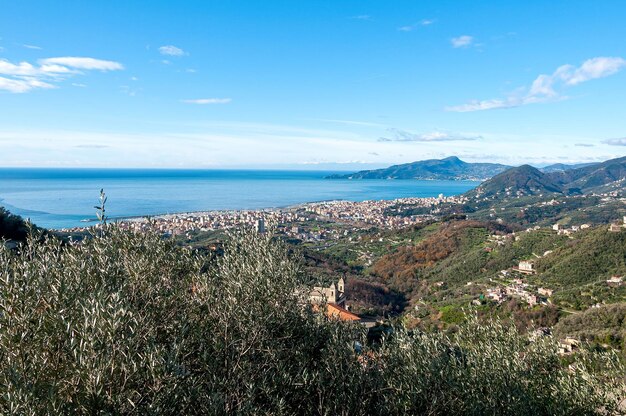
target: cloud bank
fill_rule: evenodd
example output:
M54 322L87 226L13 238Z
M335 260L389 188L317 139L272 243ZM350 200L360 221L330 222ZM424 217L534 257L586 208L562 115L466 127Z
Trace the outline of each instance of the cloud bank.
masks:
M36 65L24 61L19 63L15 64L5 59L0 59L0 89L12 93L25 93L37 89L50 89L58 87L58 83L70 77L78 75L83 75L85 71L91 71L95 70L104 72L120 70L124 69L123 65L118 62L87 57L53 57L39 60Z
M390 137L382 137L377 140L380 142L432 142L455 141L469 141L478 140L482 138L481 136L466 135L437 131L426 133L418 133L418 134L395 128L393 128L388 130L390 134Z
M460 112L468 112L519 107L530 104L562 100L568 98L562 94L564 89L595 79L607 77L621 71L626 65L626 60L619 57L595 57L584 62L578 67L571 65L562 65L551 74L541 74L535 79L530 87L523 89L521 94L516 92L505 98L501 98L485 100L473 100L465 104L447 107L445 111Z
M626 137L622 138L616 138L603 140L602 143L605 144L615 146L626 146Z

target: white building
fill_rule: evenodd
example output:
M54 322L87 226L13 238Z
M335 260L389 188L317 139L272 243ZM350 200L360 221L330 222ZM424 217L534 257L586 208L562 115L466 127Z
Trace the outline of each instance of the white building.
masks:
M535 273L534 266L534 264L530 261L520 261L518 267L518 271L522 273L531 274Z

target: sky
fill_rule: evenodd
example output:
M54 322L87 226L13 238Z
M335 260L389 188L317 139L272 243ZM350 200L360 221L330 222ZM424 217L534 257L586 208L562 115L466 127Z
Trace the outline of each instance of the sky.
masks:
M626 2L619 0L587 1L450 1L338 0L260 1L229 0L175 1L18 1L0 0L0 167L254 168L356 170L454 155L468 162L497 162L511 165L590 162L626 155Z

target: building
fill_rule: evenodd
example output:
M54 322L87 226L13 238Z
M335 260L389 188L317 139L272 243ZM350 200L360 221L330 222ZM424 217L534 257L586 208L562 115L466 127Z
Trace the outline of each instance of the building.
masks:
M345 307L345 283L343 278L340 278L337 284L333 283L327 287L314 287L309 294L309 299L312 304L317 305L325 303Z
M534 267L534 263L530 261L520 261L517 270L522 273L527 274L534 274L535 272Z
M255 225L256 231L259 233L263 233L266 231L265 226L265 222L263 218L260 218L256 220Z
M560 341L558 349L559 354L565 355L566 354L570 354L579 348L581 342L576 339L569 337L568 337L561 341Z
M326 316L330 319L337 319L343 321L347 321L360 322L362 318L350 312L346 309L335 304L328 303L326 307Z
M347 321L358 322L367 326L368 322L363 322L360 317L354 314L347 309L346 301L345 284L344 279L340 278L336 284L334 283L327 287L314 287L309 294L309 300L312 305L314 310L319 311L320 307L325 304L326 307L325 314L329 319L335 319L343 321Z
M553 290L551 289L541 287L538 289L538 293L543 296L549 297L552 296L553 292Z
M607 284L612 285L620 286L622 284L623 280L623 276L613 276L605 282L607 282Z
M487 290L487 297L492 300L498 303L502 303L503 302L507 299L507 295L503 288L492 288Z
M608 230L611 232L620 232L622 227L618 224L612 223L614 224L610 224Z

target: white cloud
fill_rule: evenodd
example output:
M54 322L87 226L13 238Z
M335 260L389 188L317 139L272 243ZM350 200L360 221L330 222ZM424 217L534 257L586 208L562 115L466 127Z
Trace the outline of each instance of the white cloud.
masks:
M27 44L25 44L21 45L25 48L30 49L37 50L41 50L42 48L38 46Z
M418 133L418 134L395 128L387 130L391 133L391 137L383 137L379 138L378 142L431 142L454 141L471 141L480 139L483 137L476 135L469 135L450 133L448 132L436 131L425 133Z
M363 14L364 15L358 15L349 17L352 19L359 20L364 20L368 21L371 20L371 17L372 16Z
M560 75L565 81L567 85L575 85L593 79L602 78L617 73L626 66L626 60L618 57L596 57L586 61L578 68L573 68L572 66L568 65L559 68Z
M159 47L159 51L162 55L171 56L181 56L186 55L185 51L175 46L171 45L167 45Z
M229 103L233 100L230 98L204 98L200 99L190 99L180 100L184 103L201 105L212 104L224 104Z
M452 38L451 41L452 46L455 48L467 47L471 45L472 44L474 39L472 36L467 35L463 35L461 36Z
M66 67L78 69L107 71L120 70L124 69L123 65L118 62L98 59L87 57L56 57L54 58L49 58L40 60L39 63L43 65L60 65Z
M436 21L432 19L424 19L419 22L411 25L407 25L399 27L398 30L400 31L409 32L415 30L421 26L428 26L434 23Z
M479 101L477 100L473 100L468 103L460 105L454 106L446 107L446 111L457 112L467 112L487 110L495 109L510 108L515 107L520 105L516 99L509 98L505 100L497 99Z
M65 79L76 75L83 74L82 70L97 70L104 71L119 70L123 69L123 65L117 62L84 57L58 57L39 60L37 66L27 62L20 62L16 64L4 59L0 59L0 74L5 76L1 78L0 85L0 90L7 91L13 93L22 93L37 89L48 89L57 87L53 83L59 83Z
M49 83L39 80L35 78L11 79L3 77L0 77L0 90L4 90L13 93L24 93L30 91L34 89L47 89L56 88L55 86Z
M0 74L6 75L19 76L35 76L40 74L39 70L31 64L27 62L21 62L18 64L14 64L4 59L0 59Z
M600 146L587 148L573 147L572 143L594 142L595 138L589 137L542 135L534 137L533 142L542 146L529 146L529 138L527 134L513 135L500 132L483 132L481 140L449 142L399 142L389 143L373 141L370 136L341 130L312 129L297 126L215 121L184 123L156 120L160 127L157 132L133 133L115 132L115 125L105 131L75 131L69 126L62 130L49 129L31 130L27 127L11 131L0 124L0 166L73 166L96 167L180 167L193 168L242 167L253 168L287 166L296 167L297 161L372 161L382 166L449 156L453 153L464 160L473 162L484 161L510 164L596 161L622 156L624 147ZM100 150L96 159L88 146L109 146ZM327 169L333 166L320 164L315 167ZM155 120L148 123L153 128Z
M626 146L626 137L622 138L616 138L603 140L602 143L614 146Z
M512 108L530 104L562 100L568 98L562 95L561 90L567 87L574 86L587 81L612 75L626 67L626 60L618 57L597 57L585 61L578 67L571 65L562 65L551 74L540 74L533 82L530 87L513 94L503 99L473 100L465 104L447 107L445 111L466 112Z

